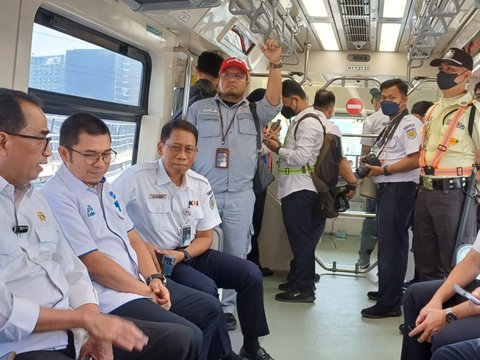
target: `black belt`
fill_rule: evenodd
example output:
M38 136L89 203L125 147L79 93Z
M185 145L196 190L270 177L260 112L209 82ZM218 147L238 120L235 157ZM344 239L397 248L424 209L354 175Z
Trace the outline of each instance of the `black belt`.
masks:
M468 183L468 178L464 177L448 178L432 178L421 176L420 181L420 186L427 190L446 190L461 189L466 187Z
M389 185L393 183L389 182L385 182L383 183L377 183L376 186L377 190L379 190L387 187Z

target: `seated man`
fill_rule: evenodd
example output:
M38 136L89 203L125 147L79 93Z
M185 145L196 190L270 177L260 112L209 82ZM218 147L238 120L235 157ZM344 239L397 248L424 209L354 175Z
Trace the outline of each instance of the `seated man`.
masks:
M42 170L40 164L45 164L52 153L49 144L50 138L46 120L38 99L19 91L0 88L0 202L1 230L0 248L0 357L12 352L17 352L16 360L49 360L76 359L71 329L84 328L90 336L80 351L80 357L90 355L97 359L195 359L193 336L189 328L180 326L171 327L146 321L135 321L140 329L130 322L114 316L100 314L96 295L85 267L77 258L63 237L45 198L30 184Z
M417 283L408 287L403 301L405 326L406 330L404 334L401 359L406 360L414 359L416 360L429 359L435 351L445 345L457 343L463 341L480 338L480 307L473 304L454 292L452 285L456 284L470 291L479 286L479 282L476 278L480 272L480 238L478 235L475 243L464 259L452 270L446 280L437 280ZM480 298L480 289L476 289L473 294Z
M220 320L224 321L222 309L214 297L170 281L166 284L165 277L157 271L150 255L142 240L137 234L121 200L104 176L115 153L111 148L110 133L105 123L94 115L83 113L76 113L67 118L61 126L59 153L64 162L55 175L46 183L42 189L66 238L76 254L87 267L99 296L100 308L104 312L138 319L185 325L193 330L201 359L206 360L212 338Z
M480 339L473 339L452 344L446 345L436 350L431 359L432 360L467 360L476 359L480 358Z
M152 255L159 254L167 254L176 257L176 263L171 276L177 282L218 296L217 287L236 290L238 311L244 342L240 355L250 359L273 359L258 343L258 337L269 333L263 302L263 290L262 275L259 269L251 262L232 255L210 249L214 227L221 223L211 187L207 179L190 169L195 159L198 133L194 125L186 121L178 120L166 124L162 129L158 150L161 159L152 163L135 165L128 169L115 181L115 185L126 204L126 209L143 239L148 239ZM228 342L228 333L224 333L224 339Z

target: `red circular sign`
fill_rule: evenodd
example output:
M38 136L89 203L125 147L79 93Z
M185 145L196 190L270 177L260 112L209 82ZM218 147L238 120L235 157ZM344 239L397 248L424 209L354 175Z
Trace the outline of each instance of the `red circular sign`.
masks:
M363 102L358 98L352 98L348 100L346 104L346 111L351 115L359 115L363 110Z

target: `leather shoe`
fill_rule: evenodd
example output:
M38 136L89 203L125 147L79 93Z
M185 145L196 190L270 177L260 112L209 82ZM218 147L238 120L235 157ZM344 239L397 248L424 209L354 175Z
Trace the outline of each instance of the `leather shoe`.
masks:
M290 282L285 282L287 283L282 283L278 285L278 289L282 291L289 291L293 289L294 287L294 283Z
M247 351L242 347L239 353L239 355L243 357L248 360L274 360L266 351L265 349L261 347L257 350L255 354L251 353Z
M275 295L275 300L285 302L294 302L309 303L313 303L315 300L315 296L314 291L310 290L299 291L294 289Z
M377 305L371 306L373 307L366 308L361 311L362 316L366 318L375 319L380 319L390 317L397 317L402 316L402 312L400 308L400 306L392 307L387 307L376 304Z
M237 326L237 322L233 314L231 313L224 313L225 319L227 326L228 331L230 331L235 330Z
M272 276L274 273L270 268L266 267L261 267L261 266L259 267L263 277Z
M402 335L404 334L405 330L405 324L403 323L399 325L399 330Z
M370 300L377 301L378 299L378 291L369 291L371 292L367 292L367 296Z
M320 274L316 273L315 272L314 278L314 282L317 283L320 281Z

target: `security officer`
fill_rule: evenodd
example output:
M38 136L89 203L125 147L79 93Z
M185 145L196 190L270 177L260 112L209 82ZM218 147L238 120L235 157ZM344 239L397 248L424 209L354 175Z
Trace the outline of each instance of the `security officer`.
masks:
M360 241L359 257L358 262L360 268L365 269L370 266L370 256L376 246L377 240L377 233L376 220L371 218L367 218L363 219ZM374 134L378 135L388 123L391 120L382 111L380 107L381 99L381 91L377 88L373 88L369 90L372 97L371 102L374 108L375 112L365 118L363 125L362 134ZM369 152L374 142L375 138L362 137L360 143L362 144L361 155L364 156ZM367 198L365 200L365 212L371 214L376 214L376 206L375 199Z
M220 72L219 93L213 98L198 101L188 110L187 120L196 126L199 132L198 157L192 169L208 179L214 192L222 222L221 227L225 237L224 251L245 259L250 250L251 227L255 197L252 188L257 159L256 140L257 132L249 106L244 96L248 83L248 70L244 61L234 58L224 60ZM269 39L261 48L265 56L271 62L265 96L257 105L256 109L262 128L278 114L281 108L281 54L282 50L277 41ZM230 329L235 327L235 320L232 314L235 302L235 294L233 290L225 290L223 296L223 306Z
M413 245L415 265L420 281L445 278L451 270L456 238L465 198L464 190L473 165L480 162L476 151L480 148L480 105L476 102L471 107L472 97L466 90L473 65L471 56L459 48L451 48L441 57L431 61L430 66L438 66L437 83L443 94L427 113L424 127L422 149L420 157L421 177L414 218L415 235ZM476 214L474 201L472 202L463 237L463 243L473 243L476 235ZM470 119L474 120L471 127Z
M171 278L178 283L209 293L213 296L218 297L217 285L224 289L233 289L237 291L238 312L245 343L239 355L254 360L274 360L259 344L258 337L268 335L268 329L263 302L263 282L261 272L255 264L230 254L210 249L213 235L213 228L221 223L211 186L204 177L190 170L196 156L197 129L190 123L183 120L166 123L162 130L160 141L157 148L161 159L153 163L137 164L127 169L114 183L126 205L127 212L132 219L139 234L145 239L149 239L151 249L159 253L174 256L176 260ZM228 332L224 321L220 337L224 346L222 358L232 359L235 357L225 357L232 352Z
M173 323L189 327L195 335L199 358L205 360L209 351L211 340L219 323L224 322L220 305L216 299L211 296L168 280L158 271L143 241L135 231L133 223L125 212L125 206L112 186L104 177L115 154L111 147L110 133L105 123L96 116L86 113L77 113L68 117L60 127L59 153L64 163L55 174L41 189L50 204L64 234L76 254L87 267L98 295L102 312L163 323Z
M361 311L362 316L374 319L389 317L401 316L400 304L401 298L401 293L406 271L409 244L408 235L408 229L413 211L417 186L420 172L418 168L421 122L417 117L408 114L407 105L408 85L400 79L392 79L382 83L380 87L382 94L381 108L383 113L390 117L390 122L379 135L375 141L371 151L367 156L373 155L381 162L381 166L365 163L367 175L372 177L377 186L377 195L376 199L377 211L378 246L378 295L375 291L368 294L369 298L377 298L376 304Z
M279 176L278 196L281 200L283 220L287 232L289 243L293 253L293 259L290 263L290 270L287 283L280 284L279 289L283 291L275 296L275 300L287 302L303 302L312 303L315 299L314 288L315 266L315 248L325 227L326 218L315 212L317 192L310 175L306 169L307 164L315 164L324 138L323 129L318 119L309 115L314 114L328 122L323 113L308 105L306 93L299 84L292 80L285 80L282 84L282 94L284 106L281 113L286 117L299 119L305 117L300 123L294 122L288 129L284 146L281 146L277 139L266 137L265 142L267 147L278 154L280 160L278 172Z
M195 358L193 335L187 327L177 326L171 327L146 321L135 321L148 337L129 321L99 313L98 299L85 267L75 255L65 240L46 200L31 182L36 179L51 153L49 132L45 115L41 109L39 99L20 91L0 88L0 204L1 230L0 245L0 354L2 358L9 352L17 352L17 360L48 359L76 359L73 337L70 329L84 328L91 337L81 346L80 357L90 355L95 358L142 359L178 358L191 360Z

